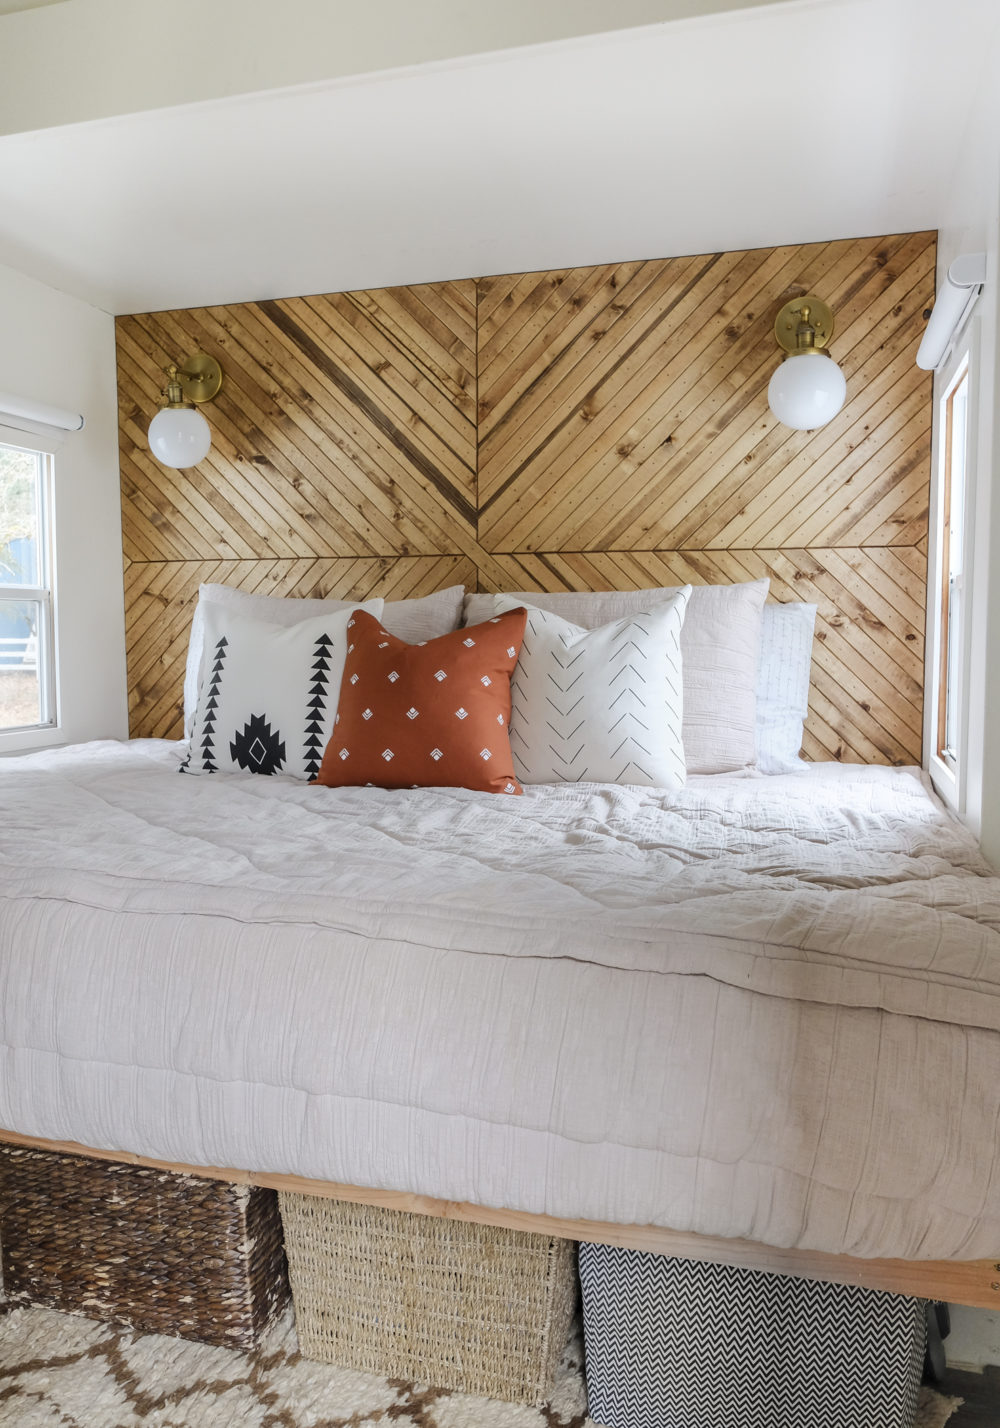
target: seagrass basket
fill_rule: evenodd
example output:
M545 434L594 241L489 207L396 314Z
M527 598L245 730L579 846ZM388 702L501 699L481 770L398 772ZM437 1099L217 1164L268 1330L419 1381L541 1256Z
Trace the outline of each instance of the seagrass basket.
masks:
M57 1309L136 1328L233 1348L255 1348L263 1329L288 1298L287 1275L275 1192L188 1175L40 1150L0 1145L0 1246L5 1294L11 1304Z
M306 1357L393 1378L413 1379L475 1395L528 1404L544 1403L568 1336L577 1293L574 1243L555 1238L283 1192L279 1195L300 1348Z

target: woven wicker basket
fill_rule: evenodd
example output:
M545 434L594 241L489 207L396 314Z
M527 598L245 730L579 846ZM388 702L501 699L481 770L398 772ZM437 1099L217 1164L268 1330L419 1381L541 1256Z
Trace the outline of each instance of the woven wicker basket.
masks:
M137 1328L229 1347L254 1348L265 1326L289 1296L275 1192L181 1174L45 1151L0 1145L0 1234L4 1288L10 1303L58 1309Z
M472 1394L528 1404L544 1403L568 1335L577 1292L574 1244L566 1240L282 1192L279 1196L300 1346L305 1357L394 1378L414 1379Z

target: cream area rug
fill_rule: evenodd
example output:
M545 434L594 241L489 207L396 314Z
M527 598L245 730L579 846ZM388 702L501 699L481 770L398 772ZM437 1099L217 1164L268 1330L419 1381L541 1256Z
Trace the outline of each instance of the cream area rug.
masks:
M377 1428L595 1428L587 1416L580 1338L570 1340L549 1403L540 1408L518 1406L317 1364L300 1356L291 1311L275 1322L255 1354L217 1348L162 1336L137 1334L76 1316L38 1309L13 1309L0 1318L0 1424L5 1428ZM941 1428L962 1401L923 1390L916 1428Z

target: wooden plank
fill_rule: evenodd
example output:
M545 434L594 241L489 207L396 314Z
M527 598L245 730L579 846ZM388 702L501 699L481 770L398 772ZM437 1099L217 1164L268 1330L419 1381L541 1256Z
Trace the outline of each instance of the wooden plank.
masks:
M1000 1253L996 1260L923 1260L867 1259L794 1248L779 1248L743 1240L704 1236L657 1226L629 1225L557 1217L440 1199L412 1192L367 1188L273 1172L202 1166L158 1160L127 1152L91 1148L72 1141L47 1140L0 1129L0 1142L206 1178L374 1206L410 1213L487 1225L574 1240L582 1240L819 1281L853 1285L993 1310L1000 1305Z

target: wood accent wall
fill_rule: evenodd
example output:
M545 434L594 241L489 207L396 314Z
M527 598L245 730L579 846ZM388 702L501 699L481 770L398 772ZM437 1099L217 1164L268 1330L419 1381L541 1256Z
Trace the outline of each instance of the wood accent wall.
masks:
M179 737L185 644L199 582L220 581L263 593L402 598L460 582L481 589L608 589L770 577L773 598L814 600L820 607L805 751L811 758L894 763L920 761L932 381L913 362L934 289L935 234L916 233L123 317L117 320L126 608L132 734ZM839 417L816 433L793 433L773 420L765 393L779 354L771 329L781 303L809 290L831 303L838 323L831 350L847 375L848 399ZM166 367L199 347L219 358L226 374L221 395L204 409L213 429L213 451L194 471L176 472L157 465L144 444Z

